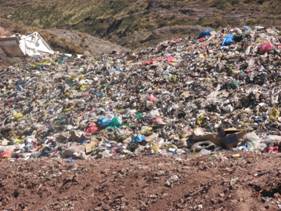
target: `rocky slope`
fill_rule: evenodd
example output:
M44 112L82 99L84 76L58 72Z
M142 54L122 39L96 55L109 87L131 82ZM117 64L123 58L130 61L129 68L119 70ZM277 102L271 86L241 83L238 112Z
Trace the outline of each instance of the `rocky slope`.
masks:
M75 29L105 38L131 48L157 43L161 40L176 36L180 36L200 30L200 26L208 26L217 27L229 25L259 24L266 25L280 25L281 21L281 4L279 0L272 0L268 1L260 0L210 0L206 1L198 0L118 0L111 1L105 0L81 0L77 1L61 0L60 1L54 0L47 1L39 0L12 0L8 1L0 1L0 13L2 17L11 19L29 25L46 28L54 27Z

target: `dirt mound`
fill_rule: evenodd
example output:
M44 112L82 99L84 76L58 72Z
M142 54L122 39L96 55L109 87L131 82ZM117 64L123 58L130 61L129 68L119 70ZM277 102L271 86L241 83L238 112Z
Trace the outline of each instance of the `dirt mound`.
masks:
M108 160L69 162L57 160L35 160L14 162L0 161L0 167L6 171L1 171L0 190L0 208L8 210L245 210L277 210L280 205L280 156L268 155L246 154L241 155L233 154L219 154L211 157L187 158L146 157L123 160Z
M102 39L92 36L88 34L72 30L58 29L49 29L47 30L40 30L41 33L48 42L53 48L62 52L74 53L83 54L94 56L99 56L105 54L109 54L113 52L125 52L129 50L118 45Z
M9 36L10 34L11 33L2 27L0 27L0 37L5 36Z

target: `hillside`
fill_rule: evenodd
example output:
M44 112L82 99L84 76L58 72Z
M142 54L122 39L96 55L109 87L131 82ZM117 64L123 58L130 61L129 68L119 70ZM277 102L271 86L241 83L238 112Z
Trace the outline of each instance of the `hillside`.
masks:
M259 24L267 26L279 26L281 22L281 2L278 0L212 0L205 1L199 0L112 0L51 0L47 1L39 0L9 0L11 1L0 0L0 14L4 18L19 22L36 27L47 28L55 27L69 29L74 29L110 40L124 46L133 48L157 43L161 40L176 36L180 36L199 31L201 26L210 26L215 28L230 25L255 25Z

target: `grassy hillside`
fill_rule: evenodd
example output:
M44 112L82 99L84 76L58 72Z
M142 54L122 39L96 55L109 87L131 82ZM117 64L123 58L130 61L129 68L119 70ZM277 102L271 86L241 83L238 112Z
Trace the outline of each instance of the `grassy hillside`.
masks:
M198 31L201 26L209 26L216 27L229 25L258 24L279 26L281 22L281 0L174 0L50 0L46 1L40 0L0 0L0 13L2 17L11 19L29 25L45 28L55 27L77 29L77 30L108 39L122 45L129 47L137 47L146 44L152 44L164 39L189 33Z

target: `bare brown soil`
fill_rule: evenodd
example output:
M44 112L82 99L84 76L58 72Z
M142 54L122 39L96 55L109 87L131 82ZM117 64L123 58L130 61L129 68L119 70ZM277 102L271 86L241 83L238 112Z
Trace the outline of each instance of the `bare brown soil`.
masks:
M2 160L0 164L2 170L0 174L0 210L7 210L244 210L276 210L280 209L281 178L280 155L261 154L243 154L223 153L211 156L186 158L150 157L142 157L123 160L109 160L75 161L68 162L60 160L40 160L18 161L14 162Z

